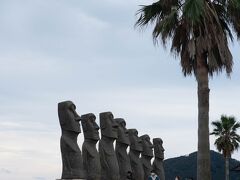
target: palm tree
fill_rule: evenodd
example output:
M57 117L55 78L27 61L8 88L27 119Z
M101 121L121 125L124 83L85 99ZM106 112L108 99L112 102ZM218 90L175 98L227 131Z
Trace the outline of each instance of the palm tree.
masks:
M209 135L215 135L217 138L214 143L218 151L223 153L223 155L225 159L225 180L229 180L229 159L230 159L233 152L239 148L240 138L240 137L237 133L237 129L240 128L240 123L235 121L237 120L232 116L228 117L229 116L222 115L220 120L214 121L213 120L212 124L214 127L213 132Z
M153 32L152 32L154 43L156 44L160 41L165 47L168 41L171 45L171 52L180 57L180 62L182 71L185 76L194 74L196 78L198 89L198 146L197 169L197 180L211 180L210 163L209 132L209 76L213 76L214 72L216 74L225 70L228 76L229 76L232 71L232 64L233 66L232 55L228 46L228 41L233 39L232 32L235 32L236 36L240 39L240 0L158 0L158 1L149 5L143 5L136 14L140 16L139 17L135 25L141 28L146 27L150 24L154 24Z

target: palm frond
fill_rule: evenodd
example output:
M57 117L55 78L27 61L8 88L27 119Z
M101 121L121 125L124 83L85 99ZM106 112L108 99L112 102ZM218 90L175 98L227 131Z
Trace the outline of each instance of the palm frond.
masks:
M204 10L204 1L200 0L186 0L185 3L183 10L183 14L188 20L194 24L200 22L201 17L203 17L205 13Z
M210 76L225 71L229 77L232 71L233 61L232 55L228 46L228 41L233 39L232 29L238 33L240 39L240 0L216 0L212 1L202 0L160 0L150 5L142 6L137 13L139 17L135 25L141 28L146 27L150 24L154 25L152 33L154 44L157 44L160 40L165 47L167 41L171 41L171 52L180 57L180 62L184 76L190 75L194 72L196 72L197 56L200 55L205 58L204 62Z
M160 1L155 3L154 3L151 5L146 5L148 6L142 5L142 8L138 10L136 14L139 15L140 13L140 16L135 24L135 26L138 26L143 27L147 25L149 24L147 23L153 23L156 19L157 18L161 17L163 12L163 9L161 4Z
M229 0L229 2L227 8L227 15L230 22L238 38L239 40L240 38L240 20L239 22L240 16L240 1L238 0Z
M238 121L237 124L236 122L232 128L232 131L236 132L236 130L240 128L240 123Z
M152 34L153 36L154 42L157 43L158 39L159 38L165 46L167 38L171 38L173 34L177 24L178 24L177 12L176 8L175 10L172 10L170 14L164 18L162 19L157 19L157 22Z

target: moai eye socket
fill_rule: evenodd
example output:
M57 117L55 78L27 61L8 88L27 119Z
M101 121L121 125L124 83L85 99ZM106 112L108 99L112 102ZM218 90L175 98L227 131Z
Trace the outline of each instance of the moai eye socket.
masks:
M136 136L138 136L138 131L135 131L134 134Z
M122 127L126 127L126 125L125 121L123 121L120 123Z
M109 114L109 118L112 119L113 119L113 114Z
M76 106L73 104L71 104L69 108L74 111L76 110Z
M72 103L69 107L69 109L75 116L76 112L76 106L73 104Z

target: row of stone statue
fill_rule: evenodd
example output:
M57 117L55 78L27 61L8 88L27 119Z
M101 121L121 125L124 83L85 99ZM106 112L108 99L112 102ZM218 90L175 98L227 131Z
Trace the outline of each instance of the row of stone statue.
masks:
M62 170L62 179L76 179L99 180L125 180L129 179L138 180L146 180L151 173L152 169L159 176L161 180L165 180L163 167L164 151L162 145L163 141L159 138L154 138L152 144L148 135L138 136L138 131L135 129L126 129L126 123L124 119L120 118L114 118L112 112L106 112L100 113L100 118L101 140L99 136L99 127L95 121L96 119L95 115L91 113L80 116L76 113L76 106L70 101L66 101L58 103L58 114L62 132L60 143L61 149L63 169ZM77 143L77 137L80 132L81 134L80 121L82 126L84 137L84 141L82 147L82 154ZM153 157L153 147L155 156L153 163L151 165L151 160ZM99 147L97 151L96 144L99 140ZM113 144L116 139L116 143L115 150ZM130 147L129 153L126 152L129 145Z

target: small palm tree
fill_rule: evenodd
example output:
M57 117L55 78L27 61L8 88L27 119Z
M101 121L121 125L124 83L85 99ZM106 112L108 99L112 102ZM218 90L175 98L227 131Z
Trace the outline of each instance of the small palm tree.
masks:
M146 27L150 24L154 25L152 34L154 42L156 43L160 41L163 45L170 44L171 48L171 52L180 57L180 63L182 71L185 76L193 74L196 77L198 93L198 144L197 167L197 180L211 180L210 161L209 130L209 76L213 76L214 73L218 74L223 71L226 71L227 75L231 75L233 62L232 59L232 55L228 46L228 41L233 39L233 33L240 39L240 0L155 0L157 1L149 5L143 5L137 13L140 16L136 22L136 26L142 27Z
M237 133L237 129L240 128L240 123L236 121L236 120L233 116L227 117L229 116L222 115L220 120L214 121L213 120L212 124L214 128L212 133L209 134L211 135L215 135L217 138L214 143L218 151L222 153L225 159L225 180L229 180L229 159L230 159L233 152L239 148L240 138L240 137Z

